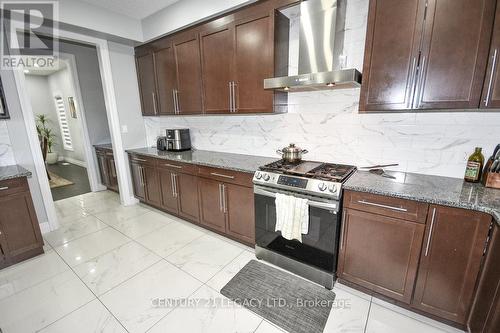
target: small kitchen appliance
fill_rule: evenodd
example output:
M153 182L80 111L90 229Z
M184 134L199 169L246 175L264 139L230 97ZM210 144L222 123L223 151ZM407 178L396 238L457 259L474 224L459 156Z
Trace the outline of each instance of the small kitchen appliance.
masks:
M157 145L156 143L157 150L162 151L166 151L167 149L167 140L166 136L158 136L157 139Z
M261 167L254 175L255 223L255 231L256 243L255 250L257 258L265 260L331 289L335 280L341 225L341 211L342 185L356 170L355 166L308 161L289 162L283 159ZM289 195L294 197L307 199L309 214L308 234L302 234L302 241L288 240L282 237L280 231L276 231L276 193Z
M190 134L189 129L166 129L166 151L183 151L191 149L191 145Z

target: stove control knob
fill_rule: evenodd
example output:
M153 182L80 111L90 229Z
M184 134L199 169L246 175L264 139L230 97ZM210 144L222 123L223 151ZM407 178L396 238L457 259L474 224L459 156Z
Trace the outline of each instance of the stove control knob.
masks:
M269 181L270 179L269 173L268 175L267 173L263 175L263 178L265 181Z
M327 185L323 182L318 184L318 189L321 191L325 191L327 189Z
M329 187L329 191L332 193L338 192L337 191L337 187L335 185L331 184Z
M262 177L262 176L261 172L257 172L255 175L256 179L261 179Z

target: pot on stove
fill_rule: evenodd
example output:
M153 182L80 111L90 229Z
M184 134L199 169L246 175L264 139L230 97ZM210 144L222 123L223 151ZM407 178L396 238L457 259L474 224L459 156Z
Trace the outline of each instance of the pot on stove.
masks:
M291 144L287 147L277 150L276 152L281 155L284 160L291 163L298 162L302 160L302 155L308 153L308 150L297 147L293 143L289 143Z

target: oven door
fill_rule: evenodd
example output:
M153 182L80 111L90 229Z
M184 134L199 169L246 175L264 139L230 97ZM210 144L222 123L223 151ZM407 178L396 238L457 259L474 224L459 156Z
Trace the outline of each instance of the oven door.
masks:
M338 245L340 226L339 201L312 197L289 191L265 188L260 186L254 186L256 242L258 246L320 269L325 271L334 273L336 269ZM302 242L295 240L288 240L282 237L280 231L275 231L276 221L276 208L275 199L276 193L281 193L309 199L309 233L302 235Z

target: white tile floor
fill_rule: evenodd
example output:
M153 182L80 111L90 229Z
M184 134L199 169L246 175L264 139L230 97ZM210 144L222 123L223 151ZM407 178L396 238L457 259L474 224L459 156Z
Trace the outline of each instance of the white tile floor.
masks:
M215 300L225 300L219 290L247 263L255 257L252 249L179 219L142 205L120 207L118 196L111 192L91 193L56 202L62 226L57 230L45 235L46 253L40 256L0 271L0 328L2 333L19 332L193 332L237 332L278 333L283 331L247 309L237 306L228 307L205 305L194 307L179 307L152 306L158 299L177 298ZM337 284L334 289L336 302L323 332L462 332L344 286Z

